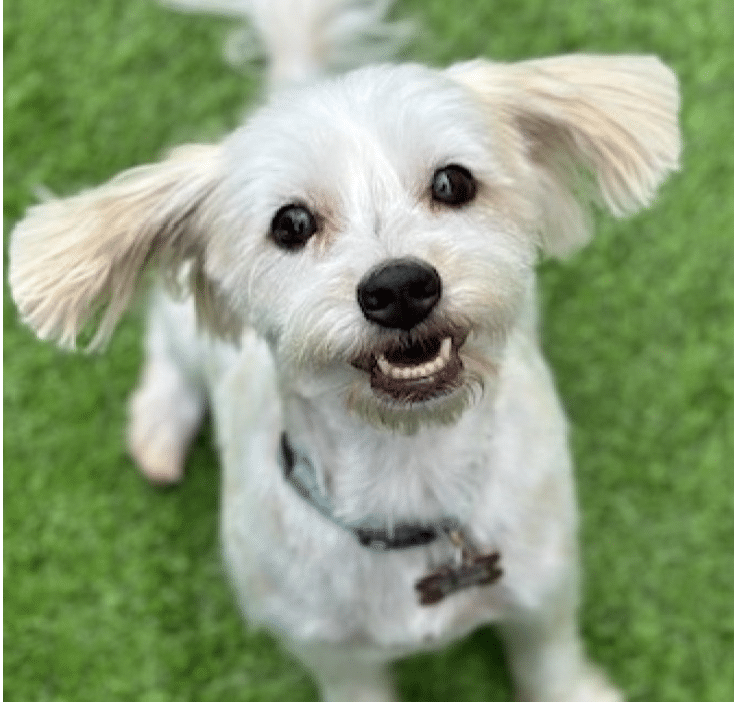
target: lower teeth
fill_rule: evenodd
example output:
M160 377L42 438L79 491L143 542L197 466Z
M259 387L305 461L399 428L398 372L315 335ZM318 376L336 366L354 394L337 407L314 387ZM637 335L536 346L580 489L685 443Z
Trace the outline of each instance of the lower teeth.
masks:
M403 366L395 365L388 361L384 353L377 358L377 363L380 370L383 374L391 378L401 380L410 380L430 377L446 367L449 361L452 347L452 339L448 336L441 343L439 352L435 358L423 364L411 366Z

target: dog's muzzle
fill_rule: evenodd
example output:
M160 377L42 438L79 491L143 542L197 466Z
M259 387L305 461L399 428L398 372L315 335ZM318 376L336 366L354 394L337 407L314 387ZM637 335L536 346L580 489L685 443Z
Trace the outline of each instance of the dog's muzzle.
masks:
M371 387L378 396L390 401L406 404L420 403L449 394L462 383L463 366L458 352L467 335L432 323L430 316L440 300L442 293L442 281L436 269L429 264L416 258L401 258L386 261L370 271L361 281L357 289L358 302L366 319L385 329L397 332L392 336L384 336L384 342L378 347L354 360L353 365L369 373Z

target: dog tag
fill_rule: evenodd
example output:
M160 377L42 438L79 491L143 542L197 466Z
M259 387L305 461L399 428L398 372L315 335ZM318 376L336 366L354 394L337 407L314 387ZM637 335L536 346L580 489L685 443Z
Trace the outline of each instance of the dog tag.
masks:
M432 605L439 602L449 595L466 588L476 586L490 585L497 581L502 575L502 570L499 566L500 554L496 552L489 554L479 554L467 543L460 532L453 532L449 535L453 543L462 549L462 563L458 566L443 566L416 582L415 588L419 594L420 605Z

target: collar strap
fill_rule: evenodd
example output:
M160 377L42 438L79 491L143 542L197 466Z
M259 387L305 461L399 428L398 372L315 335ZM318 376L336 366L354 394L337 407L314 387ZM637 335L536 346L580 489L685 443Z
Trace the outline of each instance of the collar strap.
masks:
M377 550L392 550L423 546L432 543L440 537L459 528L459 522L452 518L447 518L433 524L405 523L395 525L392 530L361 527L348 524L336 516L329 497L325 495L318 482L314 465L306 456L296 451L290 441L287 434L282 432L278 454L278 461L285 479L304 500L310 504L325 517L342 528L354 534L361 545Z

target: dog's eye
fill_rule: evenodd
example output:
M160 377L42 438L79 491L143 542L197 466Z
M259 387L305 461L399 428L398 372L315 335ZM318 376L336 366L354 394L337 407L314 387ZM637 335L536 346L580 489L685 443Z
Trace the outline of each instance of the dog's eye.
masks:
M294 204L289 204L278 210L271 223L271 235L276 244L282 248L289 250L300 249L316 231L317 225L314 215L305 206Z
M464 167L457 165L449 165L435 171L432 183L432 197L437 202L453 206L461 206L471 201L475 196L477 189L477 184L471 173Z

